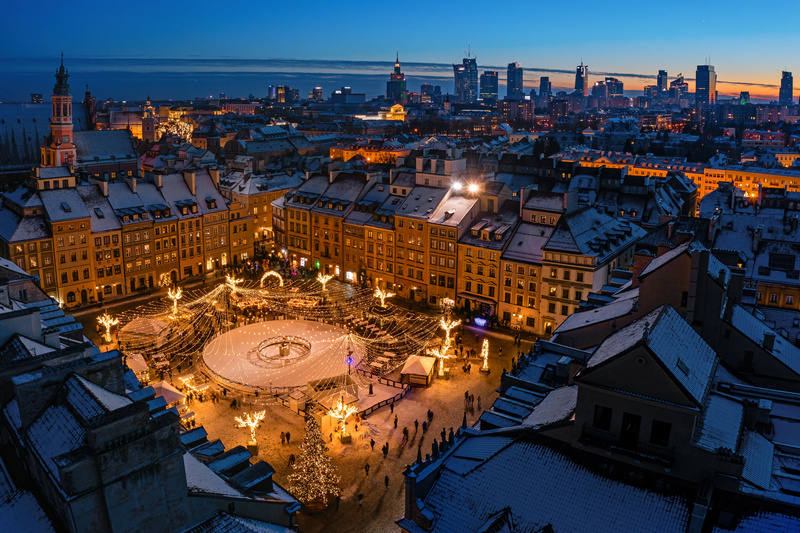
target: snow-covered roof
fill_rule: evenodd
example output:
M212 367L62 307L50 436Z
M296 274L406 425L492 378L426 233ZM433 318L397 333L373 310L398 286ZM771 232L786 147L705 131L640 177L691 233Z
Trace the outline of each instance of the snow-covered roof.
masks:
M107 197L103 196L97 185L87 185L75 187L81 197L91 217L91 227L92 233L99 233L121 229L121 225Z
M632 313L638 307L638 288L628 292L632 293L629 297L621 298L601 307L585 311L576 312L571 315L557 328L556 333L569 331L609 321Z
M742 429L744 409L742 402L712 393L708 397L698 420L694 435L694 444L712 452L720 448L726 448L732 451L736 451L739 437Z
M179 402L185 398L185 395L178 390L169 383L165 381L160 381L149 385L154 389L156 397L163 397L167 404L171 404L177 402Z
M541 225L527 222L523 222L518 227L510 238L508 246L502 254L501 258L504 260L521 262L533 264L540 264L542 260L542 249L550 236L553 230L552 226Z
M734 305L730 321L731 325L757 345L762 346L765 335L774 335L775 338L772 350L768 350L774 357L796 373L800 373L800 349L779 335L762 321L739 305Z
M66 398L68 402L79 416L88 421L131 404L132 402L129 398L112 392L79 376L73 376L67 380L64 386L67 392Z
M81 197L75 188L66 188L68 189L49 190L45 190L38 192L41 198L48 217L53 223L84 218L90 217Z
M491 516L507 508L516 531L538 531L549 524L555 531L583 531L591 523L593 531L614 533L625 531L671 532L685 530L688 519L688 507L680 497L664 495L622 483L594 473L572 461L564 455L541 444L486 435L469 438L444 460L444 465L423 502L424 508L433 515L431 533L459 533L479 530ZM486 450L472 461L459 458L460 448L467 444ZM566 502L581 502L565 511Z
M45 466L56 480L60 480L59 472L56 463L56 458L69 452L76 450L85 444L85 431L70 410L65 405L50 405L42 413L27 429L27 440L40 457Z
M744 456L745 462L742 477L748 482L762 489L769 489L771 485L771 481L773 468L774 447L773 443L763 436L749 429L745 429L742 440L740 453Z
M523 424L530 426L544 426L564 421L571 418L577 405L578 387L573 385L555 389L552 391L536 406L531 414L524 419Z
M634 224L626 220L620 220L600 212L595 208L587 208L562 216L544 247L548 251L562 252L593 256L597 256L600 263L607 261L645 235L646 231Z
M755 514L743 518L738 521L733 529L726 527L717 526L712 529L712 533L784 533L792 531L800 531L800 517L774 512L760 511Z
M139 317L132 320L127 324L121 328L121 332L129 334L133 334L157 336L162 334L165 330L169 328L168 324L157 320L143 317Z
M250 518L246 518L238 516L230 515L221 511L215 511L214 513L205 517L200 521L185 528L178 531L177 533L293 533L297 530Z
M401 371L401 374L408 374L424 376L430 375L436 362L436 357L412 355L406 361Z
M0 522L4 531L13 532L38 533L51 533L55 531L53 526L36 497L30 492L26 490L16 490L8 474L5 466L0 460Z
M641 271L640 277L644 277L664 265L686 252L691 244L691 241L687 241L673 249L666 252L652 260L642 272Z
M88 131L75 131L73 135L73 141L76 147L76 161L77 165L94 163L97 159L101 161L116 160L136 160L137 158L131 134L128 130L90 130Z
M448 192L448 189L423 186L417 186L401 201L401 205L396 211L396 216L427 219L432 215Z
M187 452L183 455L187 483L188 487L191 492L196 492L208 494L215 494L232 497L245 498L243 494L231 486L208 467L202 463L191 454Z
M637 345L644 345L662 362L664 366L685 389L698 406L702 405L708 388L712 380L717 363L717 357L714 351L671 306L667 304L608 336L597 348L586 365L590 369L618 356Z

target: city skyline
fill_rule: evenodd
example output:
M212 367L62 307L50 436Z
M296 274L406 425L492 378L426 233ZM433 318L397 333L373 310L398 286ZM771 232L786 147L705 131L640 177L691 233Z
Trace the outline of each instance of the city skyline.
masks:
M0 84L0 101L22 100L26 92L46 91L30 78L48 61L53 62L63 50L75 74L81 74L75 60L91 62L103 72L98 95L132 99L137 95L122 94L131 82L113 77L116 72L132 72L143 78L161 72L185 72L196 77L263 74L277 84L300 78L301 93L322 84L328 93L348 74L354 74L350 84L371 96L381 94L397 48L411 89L416 91L422 82L442 84L443 92L453 93L451 64L460 62L469 46L476 55L479 69L504 71L508 63L518 61L525 70L525 90L536 87L541 76L550 76L554 91L570 89L576 64L590 64L590 80L610 76L622 79L629 94L655 82L659 69L668 71L672 80L680 72L690 80L698 65L710 62L719 74L719 95L735 95L748 89L754 99L777 99L781 71L796 71L785 56L764 51L782 50L799 35L788 17L776 19L770 15L792 7L791 2L780 2L767 12L744 16L729 3L709 2L699 5L679 1L671 6L676 14L683 13L680 24L664 25L655 7L640 6L635 10L617 10L612 13L595 12L589 2L579 2L569 12L591 18L594 31L578 32L564 31L572 22L544 24L530 28L526 18L506 16L527 6L513 1L498 12L478 10L479 4L468 2L457 11L446 5L421 5L416 11L430 20L448 20L432 34L410 24L388 33L383 24L375 23L373 10L356 10L319 17L290 17L292 7L273 6L268 9L243 1L230 7L248 10L248 17L218 17L211 33L221 38L209 40L209 30L176 23L154 31L140 21L119 16L109 24L108 13L93 2L80 2L67 10L60 4L45 1L42 8L50 16L31 18L20 4L7 7L8 19L21 21L7 28L2 64L12 66L10 79ZM563 20L563 14L556 5L537 6L537 20ZM195 91L207 86L186 81L175 86L187 94L162 96L186 98L209 95ZM159 13L159 21L179 20L186 15L179 6L165 6ZM203 0L195 6L194 13L212 13L220 8ZM231 91L220 78L217 90L232 93L244 91L246 85ZM489 37L488 27L502 27L502 39ZM260 36L255 39L225 39L225 35ZM76 39L75 27L93 28ZM260 78L250 91L259 96ZM405 8L414 12L413 3Z

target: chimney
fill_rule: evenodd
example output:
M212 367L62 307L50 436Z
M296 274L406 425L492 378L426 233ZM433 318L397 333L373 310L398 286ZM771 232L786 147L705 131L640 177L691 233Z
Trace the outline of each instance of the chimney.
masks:
M196 176L194 171L184 171L184 179L192 195L196 195Z
M46 345L56 349L61 349L59 330L55 327L51 327L43 330L42 335L42 342Z
M763 348L771 352L773 352L776 335L773 331L766 331L764 335L762 344Z
M672 239L674 234L674 227L675 225L674 221L670 221L668 225L667 230L667 235L668 239Z
M760 241L763 233L763 224L758 226L754 233L753 238L752 247L752 251L758 253Z

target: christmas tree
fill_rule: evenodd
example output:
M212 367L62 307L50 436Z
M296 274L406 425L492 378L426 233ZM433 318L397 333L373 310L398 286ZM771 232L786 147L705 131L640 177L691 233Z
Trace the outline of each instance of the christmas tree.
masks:
M289 491L304 504L315 502L325 505L339 494L339 477L336 473L336 467L332 465L330 458L325 454L328 450L319 426L313 416L308 416L306 420L306 428L301 447L301 452L293 467L294 471L289 476Z

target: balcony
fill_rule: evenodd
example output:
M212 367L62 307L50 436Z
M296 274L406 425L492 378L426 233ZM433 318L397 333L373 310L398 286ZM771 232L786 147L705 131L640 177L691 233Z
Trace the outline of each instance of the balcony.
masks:
M581 443L589 445L615 453L631 457L636 459L669 467L673 466L674 460L674 449L651 445L650 444L625 442L615 435L584 425L580 440Z

